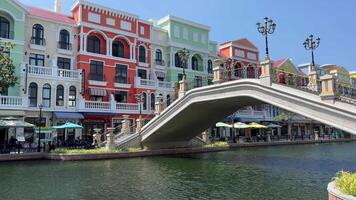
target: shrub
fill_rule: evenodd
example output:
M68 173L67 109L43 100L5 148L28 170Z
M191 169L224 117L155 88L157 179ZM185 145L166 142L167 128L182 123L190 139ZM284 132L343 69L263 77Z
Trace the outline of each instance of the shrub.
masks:
M349 195L356 196L356 173L352 173L343 171L341 171L337 173L336 177L334 177L334 180L337 188L343 193L347 195Z
M69 154L86 154L103 153L111 153L118 152L117 150L113 149L81 149L71 149L59 148L54 150L54 153Z
M203 146L205 147L225 147L229 146L227 142L225 141L218 141L213 143L205 145Z

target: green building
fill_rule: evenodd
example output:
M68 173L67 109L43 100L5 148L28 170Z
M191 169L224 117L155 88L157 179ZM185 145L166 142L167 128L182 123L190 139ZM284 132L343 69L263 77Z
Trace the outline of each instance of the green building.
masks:
M13 49L9 52L8 52L13 62L16 67L15 73L18 78L17 84L13 87L9 88L2 88L0 92L1 95L16 96L20 96L21 90L21 79L20 81L21 66L24 56L24 41L25 17L27 12L25 7L22 4L15 0L0 0L0 40L3 42L10 42L15 45Z
M168 37L168 44L166 52L167 68L166 77L168 81L175 83L182 79L183 71L177 51L181 49L186 48L190 53L189 59L185 70L188 83L197 86L205 85L209 82L205 80L212 80L214 59L217 57L217 43L209 40L210 27L173 16L169 15L155 22L155 25L167 31Z

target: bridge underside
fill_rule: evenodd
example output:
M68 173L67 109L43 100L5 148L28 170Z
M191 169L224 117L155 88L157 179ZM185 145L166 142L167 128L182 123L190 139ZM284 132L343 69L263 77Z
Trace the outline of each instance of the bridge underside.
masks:
M314 94L280 85L265 86L254 80L240 80L191 90L183 98L179 99L158 116L151 120L148 124L143 127L141 140L144 145L150 148L161 148L186 146L196 136L204 131L223 118L233 113L237 110L248 105L257 105L262 103L267 103L295 113L353 134L356 134L356 106L340 102L331 103L322 101L319 95Z
M257 105L263 103L262 101L248 97L240 97L238 98L230 98L221 100L214 100L202 102L198 102L190 105L167 123L162 126L156 133L155 131L155 137L150 137L144 140L143 143L146 146L153 148L178 147L182 147L187 146L189 141L201 133L206 130L214 124L235 112L239 109L249 105Z

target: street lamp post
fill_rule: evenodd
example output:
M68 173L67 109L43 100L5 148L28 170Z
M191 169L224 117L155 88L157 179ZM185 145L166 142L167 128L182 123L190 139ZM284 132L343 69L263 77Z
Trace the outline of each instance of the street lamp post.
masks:
M183 77L185 81L186 78L185 67L187 66L187 62L189 58L190 54L190 53L186 48L182 48L184 49L181 49L177 51L179 58L181 62L181 66L183 69Z
M261 23L256 23L258 32L259 32L264 36L265 36L266 55L266 58L269 58L268 41L268 34L273 34L275 30L276 26L276 25L273 21L273 20L267 17L265 17L264 20L264 25L261 26Z
M43 106L41 103L39 106L40 113L39 114L39 122L40 120L39 124L38 137L38 139L37 152L41 152L41 142L40 138L41 134L42 118L42 110Z
M318 37L315 42L313 39L313 35L311 35L304 41L303 45L306 50L311 50L312 58L312 66L311 71L315 71L315 67L314 54L314 50L319 47L320 42L320 38Z

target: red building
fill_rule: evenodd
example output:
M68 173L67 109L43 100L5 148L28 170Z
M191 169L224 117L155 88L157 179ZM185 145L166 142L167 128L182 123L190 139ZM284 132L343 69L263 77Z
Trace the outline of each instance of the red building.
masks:
M233 75L237 78L254 78L258 77L260 73L259 64L259 52L256 46L247 39L243 38L238 40L230 41L224 43L219 46L219 52L221 57L230 58L234 60L233 67L234 72Z
M123 115L129 115L133 125L141 110L144 117L150 117L154 110L155 90L151 88L137 87L136 77L140 77L140 80L149 79L151 72L151 46L150 42L152 23L142 20L132 14L108 8L84 1L78 1L72 8L73 17L78 25L78 34L76 37L78 44L77 68L83 70L83 80L82 93L84 98L80 107L80 111L84 113L85 119L84 121L85 133L91 135L94 128L99 128L106 131L106 127L116 126L122 122ZM136 94L142 94L143 103L141 107L136 98Z

